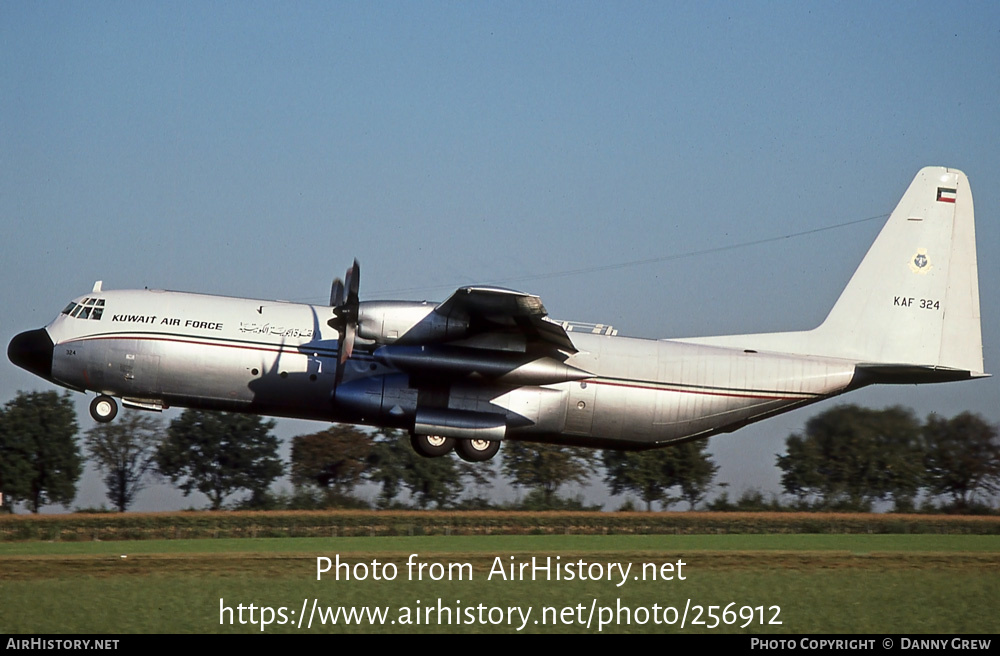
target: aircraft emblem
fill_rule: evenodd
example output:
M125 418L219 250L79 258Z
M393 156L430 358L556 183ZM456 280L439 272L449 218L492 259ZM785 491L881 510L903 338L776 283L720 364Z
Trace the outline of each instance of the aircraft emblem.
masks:
M921 248L917 250L909 265L911 269L914 273L925 274L933 268L928 258L926 249Z

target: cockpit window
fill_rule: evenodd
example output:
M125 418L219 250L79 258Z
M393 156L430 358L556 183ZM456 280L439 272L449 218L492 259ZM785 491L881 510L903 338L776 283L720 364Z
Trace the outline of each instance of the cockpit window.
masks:
M100 320L102 316L105 303L104 299L85 298L80 304L72 302L61 312L75 318Z

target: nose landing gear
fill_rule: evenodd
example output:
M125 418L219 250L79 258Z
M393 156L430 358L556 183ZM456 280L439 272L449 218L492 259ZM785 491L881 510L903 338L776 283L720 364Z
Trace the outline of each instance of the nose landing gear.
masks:
M114 398L106 395L100 395L93 400L90 405L90 413L93 419L101 423L106 423L112 421L116 416L118 412L118 405Z

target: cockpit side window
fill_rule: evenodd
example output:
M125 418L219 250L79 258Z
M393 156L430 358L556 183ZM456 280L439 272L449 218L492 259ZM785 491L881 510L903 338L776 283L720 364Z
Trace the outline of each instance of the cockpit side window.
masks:
M105 303L104 299L85 298L80 304L72 302L61 312L75 318L100 320L103 314Z

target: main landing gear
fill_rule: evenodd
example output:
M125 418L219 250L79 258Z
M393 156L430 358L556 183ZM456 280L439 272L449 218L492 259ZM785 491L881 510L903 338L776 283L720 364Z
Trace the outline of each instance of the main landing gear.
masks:
M423 435L411 434L411 445L415 452L424 457L438 457L443 456L450 452L455 446L455 440L452 438L430 435Z
M494 457L498 452L500 448L500 441L477 439L465 439L458 440L455 446L455 450L459 457L468 462L481 462L486 461Z
M460 458L468 462L482 462L493 458L498 452L500 448L500 441L496 441L480 439L458 439L440 436L411 434L411 445L416 453L424 457L440 457L446 455L453 449Z
M93 400L90 405L90 412L93 419L99 422L104 423L112 421L116 416L118 412L118 404L112 397L105 395L100 395Z

